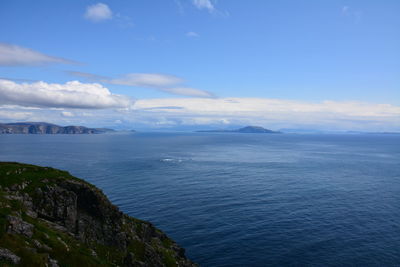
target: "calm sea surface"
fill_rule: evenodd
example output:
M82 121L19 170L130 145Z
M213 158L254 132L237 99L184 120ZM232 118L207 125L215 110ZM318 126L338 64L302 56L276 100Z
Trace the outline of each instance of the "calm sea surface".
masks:
M188 257L204 266L400 266L400 135L330 135L208 134L137 133L131 134L77 135L0 135L0 161L15 161L50 166L70 171L73 175L83 178L101 188L113 203L132 216L151 221L186 249Z

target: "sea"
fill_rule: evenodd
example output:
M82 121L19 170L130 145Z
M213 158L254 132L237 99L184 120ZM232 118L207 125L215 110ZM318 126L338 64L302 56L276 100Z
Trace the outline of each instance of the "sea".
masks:
M65 170L96 185L124 212L132 216L152 222L185 249L188 257L203 266L400 266L400 135L382 134L251 134L229 133L119 133L92 135L0 135L0 161L14 161L53 167Z

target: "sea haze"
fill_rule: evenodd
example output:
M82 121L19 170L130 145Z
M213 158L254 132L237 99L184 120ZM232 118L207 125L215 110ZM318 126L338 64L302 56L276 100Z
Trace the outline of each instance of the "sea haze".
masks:
M186 249L188 257L203 266L230 266L307 265L312 266L351 265L364 266L369 265L392 266L400 264L400 135L327 135L204 133L183 134L167 133L137 133L131 134L77 135L0 135L0 161L16 161L61 168L100 187L114 203L131 216L151 221Z

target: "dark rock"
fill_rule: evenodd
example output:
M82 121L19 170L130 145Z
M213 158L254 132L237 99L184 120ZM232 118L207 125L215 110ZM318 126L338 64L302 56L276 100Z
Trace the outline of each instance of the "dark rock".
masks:
M34 226L24 221L19 217L10 215L8 215L7 218L9 224L7 228L7 232L13 234L20 234L30 238L31 236L32 238Z
M0 260L2 260L10 262L13 264L19 264L21 259L16 255L9 250L4 248L0 248Z
M56 260L49 258L49 267L59 267L57 260Z

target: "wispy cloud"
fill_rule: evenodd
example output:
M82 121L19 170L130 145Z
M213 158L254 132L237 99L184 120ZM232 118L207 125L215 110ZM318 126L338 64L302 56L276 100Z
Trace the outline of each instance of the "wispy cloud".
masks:
M99 84L93 83L89 84L81 83L77 81L73 81L62 84L50 84L45 82L25 83L17 83L7 80L0 80L0 105L15 105L31 107L62 108L98 109L115 108L130 108L133 104L133 100L128 97L119 95L112 94L108 89Z
M356 24L360 23L362 19L363 13L361 10L357 10L349 6L342 6L341 11L342 16L348 17L352 19Z
M113 15L113 13L109 7L105 4L101 3L99 3L92 5L88 6L84 15L85 18L93 22L99 22L112 19Z
M76 64L76 62L66 59L58 57L51 56L35 51L31 49L11 44L0 43L0 66L33 66L49 64L53 63Z
M201 10L204 9L209 11L210 12L214 12L215 10L215 8L211 0L192 0L193 5L197 8Z
M350 7L348 6L343 6L341 10L342 15L348 15L349 13Z
M88 73L81 72L69 71L68 73L75 76L82 77L89 80L109 84L130 86L137 87L142 87L155 89L159 91L165 92L170 94L194 97L204 97L209 98L214 96L212 93L207 91L184 86L182 86L184 80L176 76L163 74L153 73L132 73L126 74L116 78L112 78Z
M116 21L118 26L122 28L131 28L135 26L131 17L118 13L115 15L115 19Z
M160 89L163 91L172 94L178 95L195 97L204 98L211 98L215 96L210 92L193 88L185 87L175 87L173 88L166 88Z
M163 99L146 99L138 100L135 104L135 109L155 107L158 106L167 106L182 107L176 112L189 112L201 114L231 114L242 115L247 114L251 116L269 116L275 113L285 113L292 114L297 113L301 114L309 113L324 114L328 113L340 114L344 116L373 117L396 117L400 120L400 107L387 104L374 104L359 102L354 102L325 101L318 103L314 103L291 100L260 98L228 98L200 99L192 98L188 99L174 98L167 98Z
M31 112L21 112L13 110L0 110L0 119L5 120L24 120L29 118L34 114Z
M183 82L182 79L172 75L159 74L153 73L130 73L118 78L106 80L103 80L103 82L120 85L136 86L143 87L155 87L159 88L168 86L172 86Z
M199 34L195 32L191 31L189 32L187 32L186 35L188 37L199 37Z
M106 80L109 79L108 77L84 72L74 71L66 71L67 74L77 77L79 77L94 81Z
M180 0L174 0L175 3L177 7L180 14L184 14L185 10L184 12L184 9L183 5Z

